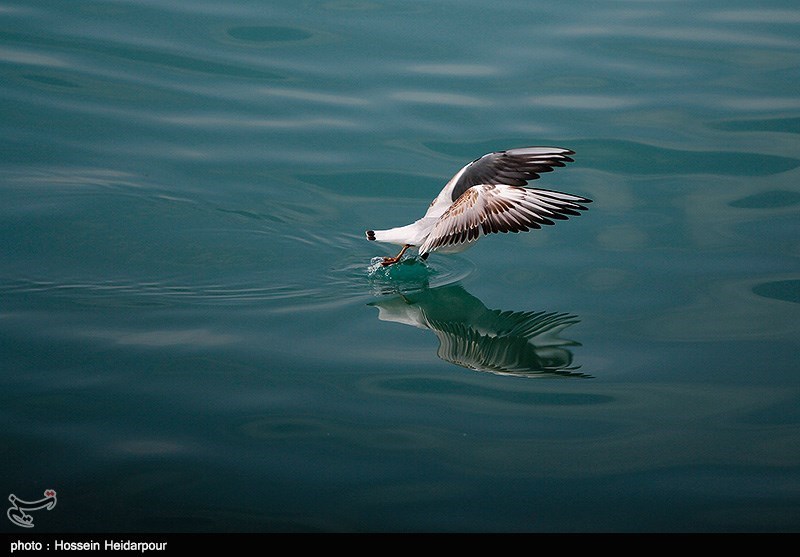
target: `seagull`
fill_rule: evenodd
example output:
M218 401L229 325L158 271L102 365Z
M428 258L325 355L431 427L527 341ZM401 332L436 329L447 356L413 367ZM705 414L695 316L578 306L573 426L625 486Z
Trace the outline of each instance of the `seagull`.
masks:
M400 245L401 251L394 257L384 257L381 265L388 266L398 262L408 249L416 247L423 261L433 252L458 253L470 247L483 235L540 229L542 225L554 225L554 220L565 220L570 216L579 216L591 199L551 190L524 187L531 181L539 178L541 173L549 172L572 161L573 150L556 147L532 146L488 153L467 164L452 177L433 201L422 218L408 225L384 230L366 230L367 240Z

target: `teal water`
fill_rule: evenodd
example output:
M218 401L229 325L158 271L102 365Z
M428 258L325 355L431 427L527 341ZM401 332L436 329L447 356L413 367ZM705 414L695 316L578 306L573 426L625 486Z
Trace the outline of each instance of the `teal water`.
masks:
M234 1L11 1L0 6L0 473L3 494L33 500L48 488L58 492L57 507L33 512L36 532L798 532L800 516L800 9L789 1L568 2ZM542 177L535 185L593 198L589 212L542 231L487 237L466 253L407 262L387 272L369 265L394 249L365 241L364 230L402 225L419 218L441 187L463 164L487 152L526 145L555 145L576 150L575 162ZM22 531L3 518L1 531Z

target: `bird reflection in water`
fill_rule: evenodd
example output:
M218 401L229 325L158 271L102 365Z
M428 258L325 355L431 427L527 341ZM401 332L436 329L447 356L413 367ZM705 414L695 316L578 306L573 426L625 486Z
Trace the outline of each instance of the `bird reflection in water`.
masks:
M481 301L467 292L461 285L453 284L399 295L368 304L377 308L379 320L401 323L433 331L439 339L438 355L441 359L466 368L501 375L532 377L558 376L587 378L592 376L575 371L581 366L573 365L573 356L568 347L581 346L578 342L561 338L558 334L580 321L577 316L565 313L538 311L505 311L488 309Z

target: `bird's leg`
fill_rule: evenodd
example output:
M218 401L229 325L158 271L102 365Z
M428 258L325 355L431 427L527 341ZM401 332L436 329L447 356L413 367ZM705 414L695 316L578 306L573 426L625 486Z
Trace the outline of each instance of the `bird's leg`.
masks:
M403 255L412 245L406 243L402 248L400 252L394 257L384 257L381 266L387 266L398 262Z

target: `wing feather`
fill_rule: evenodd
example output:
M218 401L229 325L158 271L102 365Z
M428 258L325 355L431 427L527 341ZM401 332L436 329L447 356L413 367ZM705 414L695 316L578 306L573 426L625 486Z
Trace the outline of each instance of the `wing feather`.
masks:
M490 153L476 159L466 166L455 185L450 199L455 202L462 194L470 188L477 185L493 185L502 184L516 186L524 186L530 181L539 178L540 174L553 171L557 167L561 167L574 160L569 156L575 153L571 150L555 147L526 147Z
M534 189L502 184L496 185L480 184L467 189L435 223L428 237L419 249L421 255L443 248L453 247L474 242L482 235L493 233L521 232L533 229L540 229L542 225L553 225L555 220L564 220L572 216L578 216L591 200L580 196L547 190Z

